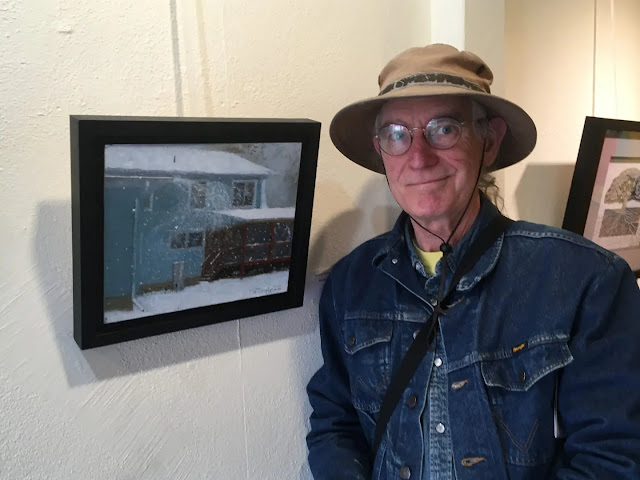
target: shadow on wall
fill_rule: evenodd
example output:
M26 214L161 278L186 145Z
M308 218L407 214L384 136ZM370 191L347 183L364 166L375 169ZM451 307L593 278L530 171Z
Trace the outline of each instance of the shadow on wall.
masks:
M355 201L356 208L342 211L326 223L323 229L319 231L310 247L309 259L308 263L310 271L318 273L330 269L332 265L360 244L373 237L391 229L401 210L393 198L383 176L373 176L365 185ZM327 209L332 208L321 205L329 202L338 208L354 203L352 198L336 183L318 183L316 196L318 208Z
M516 189L515 195L519 216L523 220L561 227L563 220L575 165L571 164L528 164Z
M274 342L287 338L312 334L317 327L315 318L307 315L284 315L276 313L196 328L82 351L73 340L71 206L69 201L40 203L37 210L36 227L32 249L43 295L46 300L47 308L61 359L70 386L79 386L110 378L123 376L224 353L259 344ZM310 303L305 292L305 306Z

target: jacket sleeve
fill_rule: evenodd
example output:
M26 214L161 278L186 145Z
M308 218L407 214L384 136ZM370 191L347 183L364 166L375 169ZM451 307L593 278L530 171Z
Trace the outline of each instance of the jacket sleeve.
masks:
M563 466L556 472L556 480L604 479L611 480L640 479L640 291L628 266L617 256L586 293L574 323L569 346L575 360L564 368L558 384L558 412L565 435Z
M309 465L315 480L364 480L370 478L369 446L364 436L357 413L352 403L349 382L349 374L346 366L344 345L337 317L331 277L330 275L324 286L320 302L319 320L322 352L324 363L308 384L307 391L310 403L313 410L310 419L311 428L307 438Z

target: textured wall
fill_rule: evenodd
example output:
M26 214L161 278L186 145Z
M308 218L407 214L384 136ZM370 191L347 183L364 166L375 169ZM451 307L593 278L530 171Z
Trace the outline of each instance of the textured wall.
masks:
M506 95L529 112L538 126L538 143L533 153L523 162L506 170L505 202L510 215L519 218L561 226L586 115L640 121L640 98L637 87L640 61L640 52L634 47L640 40L640 3L636 0L567 0L560 2L552 0L508 0L506 4L506 85Z
M359 242L388 227L397 213L382 177L365 172L341 158L328 141L328 123L334 111L351 101L376 93L375 80L381 66L392 55L411 45L429 43L430 1L414 0L401 2L282 0L194 0L190 2L105 2L0 0L0 320L0 478L175 479L308 479L304 440L309 412L304 386L320 363L316 313L320 284L311 276L303 308L80 352L72 339L71 258L68 114L308 117L323 122L310 255L310 273L323 271ZM506 93L531 109L537 122L555 116L560 121L546 133L551 140L567 129L562 121L567 111L588 111L588 77L592 23L570 9L548 11L553 2L542 2L541 12L525 10L525 4L509 0L521 12L507 23L505 44L513 46L507 57L512 83L522 89ZM535 67L529 75L512 76L531 62L534 43L549 26L556 36L568 28L569 37L550 37L544 45L551 67ZM556 88L576 88L577 103L558 103ZM570 164L578 147L572 139L566 153L558 143L551 149ZM570 65L572 82L552 82L553 73ZM574 45L576 37L584 39L565 56L552 54L559 46ZM633 18L620 18L620 31L632 32ZM553 217L553 206L546 206L540 215ZM578 121L571 122L569 131L578 136ZM502 16L497 23L486 28L501 29ZM519 183L519 173L505 180Z
M84 2L68 0L30 2L2 0L0 4L0 329L0 479L96 479L289 479L309 478L304 440L309 412L304 386L320 363L316 315L319 284L312 275L303 308L80 352L72 338L69 114L307 117L323 122L310 257L310 273L323 271L359 242L388 227L395 213L383 179L349 164L329 145L327 125L333 113L349 101L377 93L376 76L386 58L411 45L426 42L424 2L416 0L394 4L364 0L289 1L197 0L190 2Z

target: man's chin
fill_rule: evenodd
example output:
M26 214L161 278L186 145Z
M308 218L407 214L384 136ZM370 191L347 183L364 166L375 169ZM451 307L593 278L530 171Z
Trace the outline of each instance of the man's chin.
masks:
M430 208L422 208L406 210L409 215L413 218L417 220L430 221L442 219L447 217L447 210L443 208L437 208L434 207Z
M447 214L450 209L444 200L435 196L426 197L421 195L413 198L406 199L405 206L406 206L405 211L413 217L432 218L439 218Z

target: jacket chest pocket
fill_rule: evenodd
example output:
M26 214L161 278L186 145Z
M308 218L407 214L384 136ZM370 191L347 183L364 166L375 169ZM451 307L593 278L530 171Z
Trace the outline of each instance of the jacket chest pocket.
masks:
M344 347L347 354L347 358L353 403L357 409L371 413L379 411L381 402L390 380L390 361L391 351L390 346L393 330L393 322L388 320L366 319L346 319L343 326L343 333Z
M558 370L571 362L573 358L565 341L556 341L527 347L523 345L512 357L482 362L481 369L494 421L496 425L504 451L504 456L507 463L524 466L536 466L550 461L556 449L556 442L554 438L554 408L556 381Z

